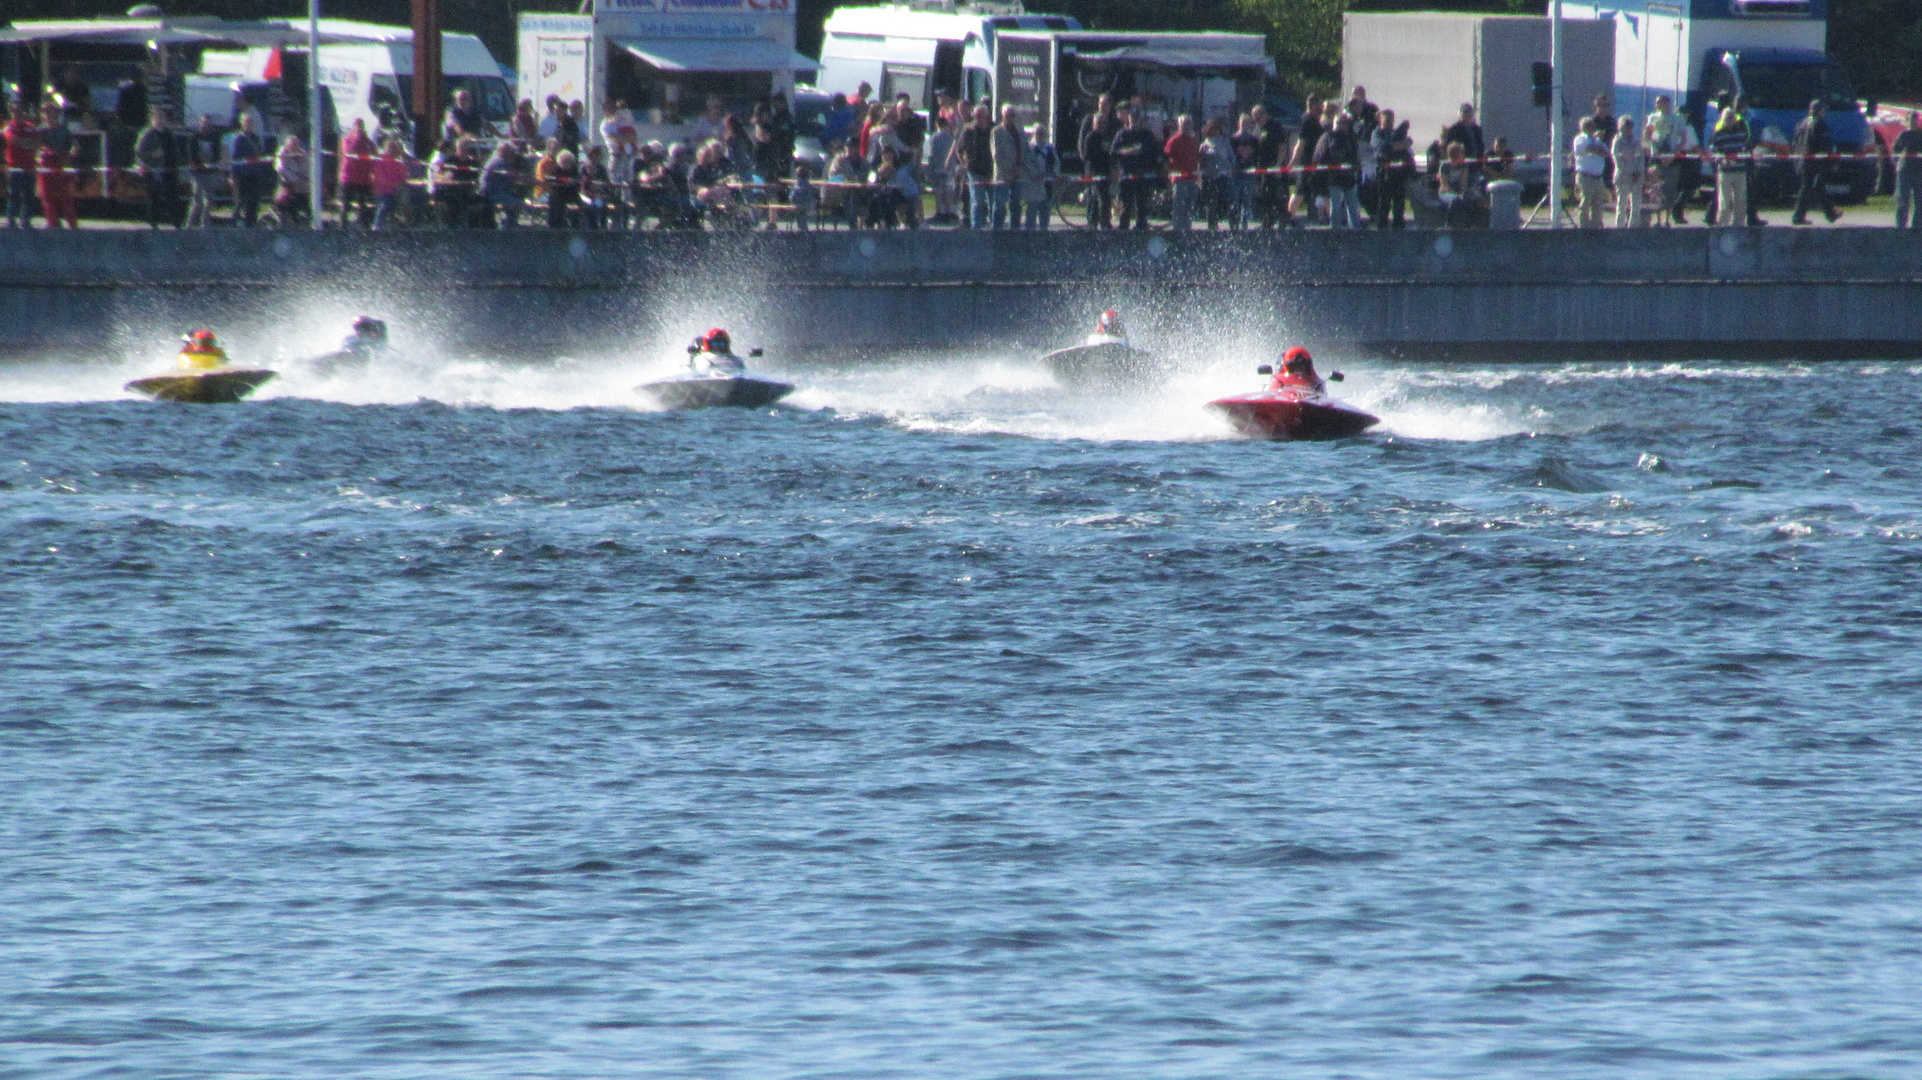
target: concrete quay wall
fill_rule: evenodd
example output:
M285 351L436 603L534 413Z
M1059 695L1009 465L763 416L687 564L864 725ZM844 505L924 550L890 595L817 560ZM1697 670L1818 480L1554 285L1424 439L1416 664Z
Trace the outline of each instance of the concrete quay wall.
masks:
M205 231L0 232L0 355L97 355L163 343L189 323L270 333L276 321L313 302L381 315L433 335L444 348L484 355L551 355L611 348L724 322L804 354L988 345L1054 347L1079 334L1100 307L1121 306L1141 328L1299 339L1334 357L1626 359L1922 357L1922 235L1885 229L1768 229L1559 232L979 233L969 231L781 233L584 233L557 231L344 233Z

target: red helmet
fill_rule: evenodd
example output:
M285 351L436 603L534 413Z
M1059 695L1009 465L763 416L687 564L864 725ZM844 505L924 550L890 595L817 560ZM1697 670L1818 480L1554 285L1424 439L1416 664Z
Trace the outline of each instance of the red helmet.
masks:
M195 344L210 346L216 344L216 338L212 331L207 329L201 329L193 332L191 339Z
M723 353L730 352L731 344L729 336L725 330L717 328L712 328L701 338L701 346L703 350L708 352Z
M1303 347L1295 346L1285 351L1283 358L1283 370L1291 372L1304 372L1312 369L1312 358L1308 350Z
M1119 324L1121 318L1115 309L1107 309L1099 316L1097 327L1098 331L1105 331Z

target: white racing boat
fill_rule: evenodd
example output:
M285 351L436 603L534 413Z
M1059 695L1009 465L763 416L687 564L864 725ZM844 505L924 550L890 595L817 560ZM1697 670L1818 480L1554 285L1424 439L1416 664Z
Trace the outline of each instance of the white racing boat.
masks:
M690 369L685 373L640 385L636 390L652 397L667 409L682 410L722 407L760 408L773 404L796 389L792 384L748 374L743 360L733 353L726 332L715 328L688 347ZM760 358L763 350L756 348L749 351L749 357Z
M1133 346L1117 312L1111 308L1102 314L1095 330L1082 344L1053 351L1044 355L1041 360L1058 380L1068 383L1085 383L1105 381L1136 381L1165 374L1163 363L1154 354Z

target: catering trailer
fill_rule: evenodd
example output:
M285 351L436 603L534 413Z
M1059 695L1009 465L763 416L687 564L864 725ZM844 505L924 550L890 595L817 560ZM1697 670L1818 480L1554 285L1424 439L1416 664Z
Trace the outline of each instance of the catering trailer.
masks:
M1224 33L1147 32L1067 31L1005 31L998 35L994 107L1012 106L1022 127L1044 119L1065 161L1072 169L1080 166L1074 142L1082 121L1105 94L1117 102L1132 102L1141 118L1157 133L1170 133L1176 116L1191 115L1200 123L1223 116L1232 124L1235 115L1261 101L1273 66L1260 35Z
M642 140L679 141L695 133L695 121L710 100L719 100L729 111L742 112L773 94L792 95L796 74L814 71L818 64L795 51L795 14L790 0L596 0L589 15L524 13L519 17L517 94L540 108L549 96L584 103L592 131L598 131L603 118L625 108Z

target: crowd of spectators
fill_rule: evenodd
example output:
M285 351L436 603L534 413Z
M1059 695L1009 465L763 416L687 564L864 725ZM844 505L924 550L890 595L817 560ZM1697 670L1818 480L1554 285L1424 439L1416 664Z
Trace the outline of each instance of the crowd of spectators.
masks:
M369 130L357 120L328 154L324 193L342 227L666 229L782 227L1048 229L1055 219L1093 229L1146 229L1162 218L1174 229L1477 227L1489 223L1492 185L1517 179L1518 158L1502 136L1488 137L1469 104L1419 152L1409 124L1356 88L1344 99L1308 98L1299 118L1287 124L1260 105L1227 116L1166 116L1154 101L1101 98L1060 147L1044 122L1021 125L1012 105L999 112L942 95L925 115L906 96L878 102L865 84L855 96L836 95L802 140L787 99L778 94L737 113L715 97L675 142L643 141L633 114L618 101L595 127L581 102L549 97L540 113L526 100L504 124L486 122L465 89L456 94L432 154L418 161L401 131ZM1664 96L1645 120L1612 116L1607 95L1598 96L1567 149L1579 225L1600 228L1611 205L1615 227L1686 223L1691 200L1706 189L1708 223L1757 224L1747 185L1756 144L1740 97L1710 109L1707 144ZM229 131L205 117L182 129L164 107L155 107L133 143L132 162L153 228L209 226L222 206L239 227L310 225L310 151L298 134L270 135L262 116L245 109ZM7 175L7 224L78 227L78 199L103 194L100 139L89 139L87 110L63 109L52 93L38 112L15 105L0 129ZM1818 102L1795 132L1796 224L1813 208L1838 216L1824 179L1833 145ZM1894 146L1898 226L1922 225L1914 206L1922 179L1921 116Z

